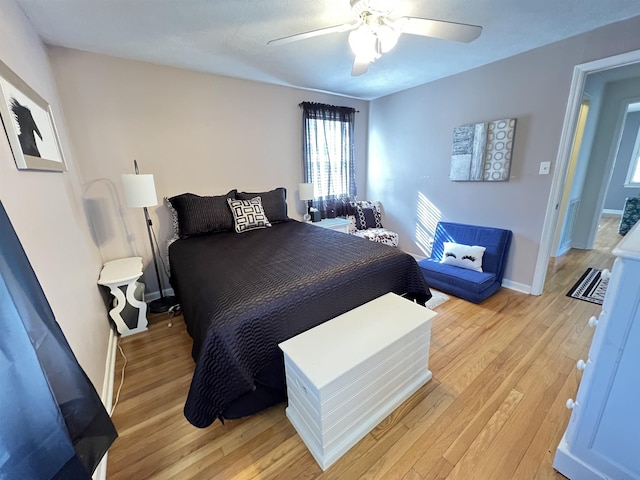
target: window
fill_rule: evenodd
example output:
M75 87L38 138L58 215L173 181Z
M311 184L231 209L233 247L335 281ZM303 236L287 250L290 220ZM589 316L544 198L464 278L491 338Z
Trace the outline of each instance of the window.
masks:
M625 183L625 187L629 187L638 188L640 187L640 129L637 135L636 140L631 159L629 169Z
M303 145L305 176L305 181L314 184L314 206L319 209L324 217L344 214L340 211L339 204L345 204L352 197L356 196L353 138L355 109L347 107L340 107L315 103L303 102Z

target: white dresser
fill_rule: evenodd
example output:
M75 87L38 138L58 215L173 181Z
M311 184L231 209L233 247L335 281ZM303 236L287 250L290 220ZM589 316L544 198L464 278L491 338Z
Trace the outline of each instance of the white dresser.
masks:
M601 312L598 318L589 319L589 323L595 330L588 358L578 362L577 368L584 370L576 398L568 400L566 406L573 409L569 424L554 457L554 468L572 480L610 479L615 480L640 479L640 225L636 225L612 251L616 257Z

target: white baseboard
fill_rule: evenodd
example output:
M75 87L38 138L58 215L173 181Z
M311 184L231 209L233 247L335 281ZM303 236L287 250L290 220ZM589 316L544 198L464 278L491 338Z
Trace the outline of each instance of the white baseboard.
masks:
M605 209L603 209L602 212L604 214L620 215L620 217L623 213L623 210Z
M559 246L557 251L553 257L559 257L563 255L568 252L571 248L571 244L569 243L570 244L566 244Z
M104 380L101 395L101 399L106 410L109 412L111 408L113 395L115 373L115 369L117 350L117 346L119 337L114 329L110 328L108 343L107 358L106 357Z
M418 262L428 257L426 257L421 255L408 252L404 252L407 253L408 253L415 258Z
M107 476L107 459L108 451L103 457L97 468L92 476L92 480L106 480Z
M102 402L107 412L111 412L114 386L115 369L118 341L119 337L113 328L110 328L108 343L107 357L105 364L105 371L101 397ZM95 471L92 477L93 480L106 480L107 468L107 451Z
M160 298L160 294L158 290L153 292L145 293L145 302L150 302L159 298ZM173 289L172 288L168 288L163 290L164 295L167 296L174 296L175 294Z
M503 278L502 282L502 286L509 289L523 293L531 295L532 293L532 286L513 281Z

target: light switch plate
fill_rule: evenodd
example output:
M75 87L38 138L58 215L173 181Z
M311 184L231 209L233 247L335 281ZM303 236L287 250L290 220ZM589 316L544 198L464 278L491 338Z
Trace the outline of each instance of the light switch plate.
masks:
M539 175L546 175L550 173L551 162L550 161L540 162Z

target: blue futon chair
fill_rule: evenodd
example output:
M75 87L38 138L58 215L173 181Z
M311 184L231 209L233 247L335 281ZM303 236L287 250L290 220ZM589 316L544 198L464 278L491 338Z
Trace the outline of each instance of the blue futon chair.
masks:
M495 293L501 286L505 268L507 256L512 236L512 231L496 228L469 225L447 222L439 222L436 228L431 256L418 263L429 286L439 290L470 301L474 303L479 303ZM472 246L482 246L486 248L482 260L482 272L441 263L444 250L444 242L450 242Z

